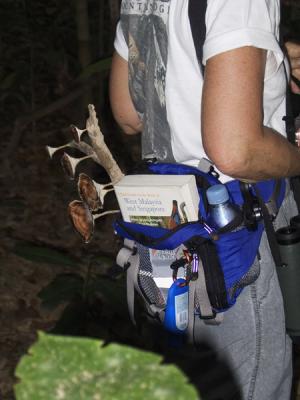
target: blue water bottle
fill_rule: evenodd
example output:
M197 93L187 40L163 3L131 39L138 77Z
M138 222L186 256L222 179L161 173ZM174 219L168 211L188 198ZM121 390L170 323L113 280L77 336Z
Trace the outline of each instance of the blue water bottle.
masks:
M174 334L179 335L184 334L187 328L188 324L188 286L185 279L180 278L175 280L168 291L167 302L165 311L164 326L168 331Z
M214 228L218 229L224 227L238 217L242 220L242 212L239 207L231 202L226 186L222 184L217 184L208 188L206 192L207 198L209 205L209 211L208 224Z

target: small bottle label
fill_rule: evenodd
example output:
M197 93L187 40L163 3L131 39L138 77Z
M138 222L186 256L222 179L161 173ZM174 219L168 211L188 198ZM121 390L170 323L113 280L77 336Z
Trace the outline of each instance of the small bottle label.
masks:
M175 309L176 327L180 330L184 330L187 328L188 324L188 291L185 292L185 293L178 295L175 296Z

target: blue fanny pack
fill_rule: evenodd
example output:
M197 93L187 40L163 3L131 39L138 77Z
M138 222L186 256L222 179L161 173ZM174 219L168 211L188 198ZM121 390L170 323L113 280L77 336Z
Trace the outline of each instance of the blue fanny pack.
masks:
M125 222L121 219L116 221L114 227L117 234L126 239L128 243L134 243L131 248L133 253L137 251L139 259L132 278L135 282L131 289L136 288L144 298L153 313L161 316L165 306L164 298L158 293L154 283L150 283L151 275L151 265L143 269L142 265L149 262L145 249L172 250L183 245L191 257L196 256L200 261L203 268L202 281L205 277L205 287L210 305L208 315L205 307L201 310L201 284L199 276L193 276L189 284L196 285L194 298L190 299L194 312L204 319L213 319L216 315L230 308L235 302L244 287L254 281L259 274L259 270L255 269L255 261L263 232L265 227L269 240L270 246L274 253L275 262L280 263L280 259L272 238L272 221L283 200L285 191L285 180L269 180L250 185L242 184L238 179L225 183L232 201L243 210L243 220L235 221L212 233L208 231L205 223L208 216L206 193L207 188L220 182L214 171L204 172L197 168L181 164L159 163L146 163L141 173L178 175L191 174L195 176L200 199L199 208L199 221L184 223L171 230L164 228ZM177 269L185 263L177 259L170 267L170 273L175 280ZM254 217L258 209L260 218Z

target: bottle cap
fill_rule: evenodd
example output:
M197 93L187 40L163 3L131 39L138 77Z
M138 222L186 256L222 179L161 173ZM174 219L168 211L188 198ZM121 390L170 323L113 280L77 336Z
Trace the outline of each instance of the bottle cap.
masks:
M277 230L276 233L277 242L281 245L290 245L295 244L300 242L300 230L292 226L287 226Z
M212 205L215 205L223 203L229 200L229 195L226 186L222 184L217 184L208 188L206 192L208 203Z
M296 215L298 216L293 216L295 217L291 218L290 223L291 226L296 228L300 229L300 215Z

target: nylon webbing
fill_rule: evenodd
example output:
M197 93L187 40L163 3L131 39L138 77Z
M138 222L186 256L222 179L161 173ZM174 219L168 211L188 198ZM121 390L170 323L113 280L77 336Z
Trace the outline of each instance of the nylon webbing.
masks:
M213 325L217 325L221 323L223 319L223 313L215 314L212 308L208 295L205 277L203 265L201 261L199 261L198 270L198 276L197 280L191 281L189 283L189 294L188 313L188 317L187 338L190 343L194 343L194 324L196 316L195 315L195 308L196 300L198 300L200 311L200 317L204 322L206 324Z
M207 0L189 0L189 4L188 11L190 23L195 49L197 56L203 75L204 75L204 70L205 68L202 62L203 54L203 45L205 40L206 34L206 28L205 19L207 4Z
M271 196L269 200L266 204L267 209L269 213L272 217L275 217L277 215L278 211L277 201L279 197L281 191L282 181L281 179L277 179L275 183L275 186Z
M136 323L134 315L134 307L135 291L135 287L137 287L138 280L139 260L139 256L140 255L136 254L135 255L130 257L129 261L130 265L126 272L126 279L127 299L128 309L131 321L132 321L135 326L137 324Z
M265 204L260 192L259 188L255 184L254 186L259 203L262 213L264 223L267 237L274 262L277 267L281 267L283 264L280 252L279 246L277 242L276 236L273 224L270 217L266 204Z
M295 134L296 130L295 121L292 104L291 93L288 74L286 68L285 63L283 63L287 83L286 96L286 116L282 117L285 123L287 138L291 144L296 145L296 138ZM300 176L290 177L290 186L294 196L295 201L297 205L298 212L300 212ZM286 52L283 41L282 34L280 34L280 38L281 46L286 55Z
M139 266L139 256L134 246L134 242L125 238L124 243L124 247L121 248L117 255L116 261L118 265L126 270L126 284L127 302L129 314L130 318L134 325L136 325L136 322L134 316L135 285L137 285Z
M201 261L202 260L199 260L198 269L198 278L195 282L195 293L197 296L199 303L200 313L202 318L213 317L214 315L208 294L207 289L204 271L203 265Z
M126 239L125 238L124 243L125 247L121 248L117 256L117 264L122 268L126 269L126 289L128 310L130 318L134 325L136 324L134 313L135 289L145 302L148 311L151 316L157 318L163 323L164 317L164 309L160 307L155 304L150 304L145 297L139 286L138 280L139 274L140 263L140 259L139 255L136 251L133 241Z
M286 68L285 63L283 62L287 85L286 96L286 116L282 117L285 122L287 137L290 143L294 145L295 145L295 128L293 111L292 106L291 93L289 85L289 81L288 74Z

